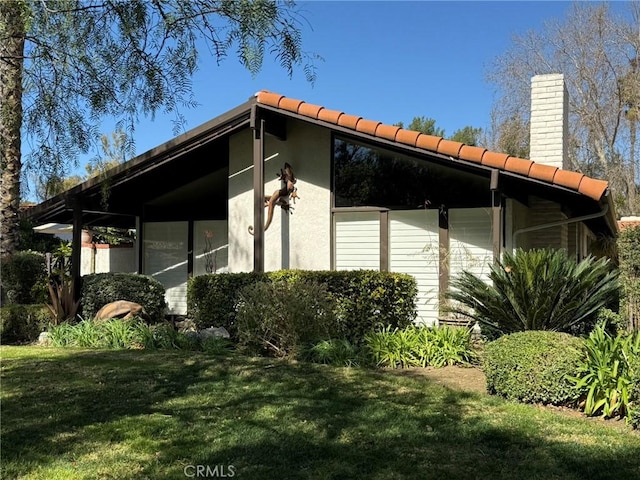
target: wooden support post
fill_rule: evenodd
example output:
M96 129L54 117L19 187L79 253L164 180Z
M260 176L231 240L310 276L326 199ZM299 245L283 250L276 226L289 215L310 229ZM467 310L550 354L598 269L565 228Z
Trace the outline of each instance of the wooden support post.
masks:
M254 272L264 272L264 144L265 122L263 119L258 120L255 105L252 110L251 123L253 130L253 179L254 201L254 233L253 237L254 251Z
M380 212L380 258L380 271L389 271L389 210L385 210Z
M81 266L82 233L83 223L82 209L80 203L76 200L73 205L73 217L72 240L71 273L74 291L74 299L77 300L80 298Z
M502 196L499 189L499 170L492 170L490 187L491 193L492 217L492 233L493 255L493 261L495 265L501 260L502 240L502 219L503 215Z
M450 261L450 239L449 232L448 209L444 205L440 207L438 219L439 225L439 289L438 293L439 314L442 317L444 313L443 308L445 305L445 295L449 287Z
M137 273L142 275L144 266L143 265L143 238L144 234L143 229L143 217L139 216L136 216L135 226L136 230L136 263Z
M194 258L195 260L194 251L194 222L192 219L188 221L187 244L187 277L191 279L194 275Z

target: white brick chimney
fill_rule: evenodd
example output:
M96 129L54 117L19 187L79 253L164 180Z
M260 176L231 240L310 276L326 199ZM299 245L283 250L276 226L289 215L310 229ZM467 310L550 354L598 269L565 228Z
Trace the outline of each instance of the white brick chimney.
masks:
M530 159L535 162L554 166L564 169L570 169L567 149L568 127L568 95L563 74L548 74L532 76L531 83L530 148Z

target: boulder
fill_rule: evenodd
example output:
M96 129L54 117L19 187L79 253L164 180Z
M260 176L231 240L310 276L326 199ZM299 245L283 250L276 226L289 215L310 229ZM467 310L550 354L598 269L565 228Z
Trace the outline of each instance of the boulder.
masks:
M136 317L141 318L147 322L152 320L145 310L144 307L137 303L123 300L119 300L105 305L97 312L94 318L94 321L100 321L117 318L118 319L128 319Z
M200 339L203 340L215 337L230 338L229 332L223 327L212 327L201 330L199 333Z
M38 345L47 346L51 344L51 340L50 333L46 331L39 333L38 342L37 340Z

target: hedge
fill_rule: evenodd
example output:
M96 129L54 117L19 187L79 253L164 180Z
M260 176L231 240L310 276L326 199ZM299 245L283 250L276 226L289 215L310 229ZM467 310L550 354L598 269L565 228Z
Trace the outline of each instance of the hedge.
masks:
M234 337L237 333L236 320L238 293L244 286L261 281L312 282L326 285L328 294L335 300L336 309L334 313L345 336L351 342L360 343L367 332L389 326L403 328L411 324L416 316L416 306L417 286L415 278L410 275L369 270L341 271L280 270L275 272L261 273L230 273L203 275L190 279L188 286L188 314L200 329L212 326L224 326Z

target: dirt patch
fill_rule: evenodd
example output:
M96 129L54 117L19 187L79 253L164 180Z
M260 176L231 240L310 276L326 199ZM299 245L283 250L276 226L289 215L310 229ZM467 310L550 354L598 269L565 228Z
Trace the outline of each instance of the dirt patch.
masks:
M477 393L486 393L486 381L485 376L481 369L477 367L446 366L441 368L426 367L422 368L417 367L402 369L389 369L389 371L399 375L415 376L424 377L437 384L445 386L452 389Z

